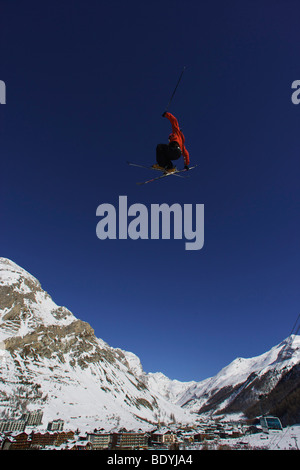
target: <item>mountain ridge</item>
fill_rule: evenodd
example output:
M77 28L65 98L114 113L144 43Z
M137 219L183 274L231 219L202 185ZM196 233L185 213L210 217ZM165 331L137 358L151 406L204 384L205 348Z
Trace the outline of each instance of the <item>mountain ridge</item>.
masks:
M300 361L300 336L291 336L269 351L253 358L237 358L214 376L199 382L195 381L185 382L170 379L160 372L145 373L140 360L134 353L111 347L103 340L96 337L93 328L87 323L77 318L65 307L58 307L48 293L44 291L36 278L12 261L0 257L0 415L18 416L25 410L40 407L49 421L61 416L69 426L84 428L101 427L110 431L123 427L131 429L148 428L160 422L194 424L198 419L223 416L251 417L259 412L260 396L280 395L282 404L298 385L297 371ZM263 403L267 411L273 408L266 398Z
M58 307L36 279L9 259L0 258L0 337L2 356L0 363L0 414L20 415L26 409L39 407L43 409L46 421L60 417L64 419L68 426L93 427L99 426L112 430L119 427L140 428L156 424L158 420L170 422L171 418L187 423L191 421L190 413L171 403L167 402L163 396L153 393L131 368L128 362L130 353L126 356L122 350L113 348L95 336L93 328L87 323L78 319L65 307Z

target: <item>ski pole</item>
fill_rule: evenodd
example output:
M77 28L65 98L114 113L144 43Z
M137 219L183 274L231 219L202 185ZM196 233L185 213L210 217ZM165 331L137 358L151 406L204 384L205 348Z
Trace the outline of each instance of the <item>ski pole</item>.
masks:
M169 101L165 110L166 113L168 109L175 94L182 77L186 67L184 66L182 71L175 88L173 92Z

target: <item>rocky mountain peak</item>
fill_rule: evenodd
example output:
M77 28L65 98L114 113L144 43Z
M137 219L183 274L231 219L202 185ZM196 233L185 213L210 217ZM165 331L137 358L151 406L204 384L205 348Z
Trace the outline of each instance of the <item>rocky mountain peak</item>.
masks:
M1 347L0 368L0 414L18 415L28 407L41 408L44 412L45 420L53 420L59 415L69 426L73 424L75 429L81 425L94 427L99 426L110 430L116 427L139 428L157 422L158 418L168 421L171 416L184 422L191 422L190 413L173 404L166 401L164 397L151 391L143 379L143 371L139 358L132 353L112 348L102 340L96 337L93 328L87 323L78 319L66 308L57 306L35 278L11 261L0 258L0 343Z
M65 307L58 307L52 300L49 294L43 290L39 281L25 270L10 260L4 258L0 258L0 342L12 336L24 336L34 331L42 325L46 326L53 325L66 325L71 323L76 319L72 313Z

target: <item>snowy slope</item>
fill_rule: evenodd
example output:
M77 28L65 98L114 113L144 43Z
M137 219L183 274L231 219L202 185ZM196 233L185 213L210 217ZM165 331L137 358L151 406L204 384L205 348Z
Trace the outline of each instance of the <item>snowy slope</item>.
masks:
M193 385L180 397L177 403L186 408L197 412L201 411L204 412L215 413L224 410L232 403L243 395L249 400L251 391L251 400L256 399L262 394L268 394L277 384L281 380L282 375L293 369L293 367L300 363L300 336L291 336L264 354L251 358L237 358L230 364L224 368L215 376Z
M144 382L147 387L153 392L162 396L170 402L175 404L178 400L179 397L183 395L190 387L198 383L194 381L187 382L183 382L176 380L171 380L161 372L151 373L151 372L146 374L143 369L140 359L134 354L132 352L122 351L125 356L130 368L140 380Z
M249 359L238 358L214 376L203 381L182 382L170 379L161 373L145 373L140 360L134 353L111 347L101 339L96 337L91 325L76 318L66 307L59 307L42 288L38 280L10 260L0 257L0 416L19 416L25 410L41 408L44 412L44 424L59 417L65 420L67 428L87 430L100 427L110 431L124 427L128 429L148 429L159 421L168 423L175 419L177 423L194 423L200 417L221 413L233 416L249 415L249 408L254 407L250 414L256 413L260 395L270 396L280 386L280 397L293 392L293 387L299 388L300 336L292 336L262 355ZM269 409L272 403L264 402Z
M153 393L139 377L143 372L138 358L133 354L109 347L103 340L96 338L90 325L77 319L67 308L57 306L35 278L10 260L0 258L0 415L20 416L25 409L44 409L44 426L49 421L59 417L65 420L67 427L86 429L101 427L111 430L123 427L129 429L148 428L159 420L169 422L172 416L182 423L192 421L190 414L158 394Z
M189 389L198 383L194 381L186 382L182 382L175 379L173 381L160 372L156 373L148 373L146 377L146 382L148 386L151 390L164 396L165 398L174 403L177 403L179 398Z

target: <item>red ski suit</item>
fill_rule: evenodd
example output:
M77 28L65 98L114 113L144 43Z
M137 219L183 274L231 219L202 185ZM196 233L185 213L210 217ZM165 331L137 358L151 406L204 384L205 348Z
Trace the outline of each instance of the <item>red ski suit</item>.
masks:
M167 112L166 112L164 116L169 120L172 126L172 132L169 137L169 141L172 142L177 142L181 149L184 160L185 165L189 165L190 161L189 157L189 153L185 147L185 138L182 132L179 127L178 121L177 120L171 113Z

